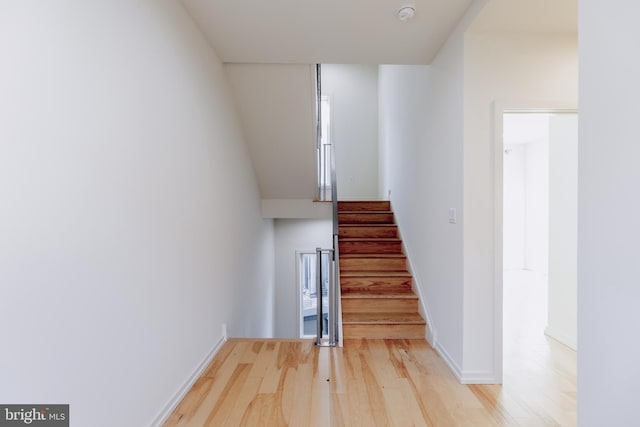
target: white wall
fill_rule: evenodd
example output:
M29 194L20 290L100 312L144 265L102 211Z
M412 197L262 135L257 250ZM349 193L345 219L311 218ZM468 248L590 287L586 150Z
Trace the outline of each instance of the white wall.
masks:
M548 247L549 231L548 226L549 208L549 113L527 113L520 111L501 114L503 121L503 146L515 151L520 149L522 158L514 164L513 154L502 156L504 213L503 218L503 270L516 269L526 269L536 273L545 280L548 273ZM517 213L518 217L518 228L514 227L508 211L508 205L513 197L519 197L520 209ZM517 238L517 250L522 250L522 258L518 257L518 263L512 262L514 247L513 238ZM515 189L510 188L514 180L519 184ZM513 194L508 190L516 190L521 193ZM512 170L517 165L517 171Z
M640 298L638 250L638 238L640 234L640 202L637 196L640 179L638 133L637 129L640 107L634 94L640 93L640 58L634 54L640 33L637 23L640 5L634 2L617 0L609 1L580 0L579 14L580 28L580 82L578 234L578 338L580 349L578 356L578 422L581 427L637 424L637 385L640 380L640 342L636 338L640 321Z
M431 339L432 343L457 373L461 371L462 353L462 224L448 224L448 208L457 208L460 216L462 204L462 127L458 124L462 113L462 37L458 36L439 54L432 66L381 66L379 70L380 124L380 139L385 187L380 194L391 192L391 201L407 252L413 265L414 283L418 286L428 308L430 326L436 333Z
M332 248L332 220L292 220L278 219L274 221L275 227L275 257L276 299L275 332L274 336L278 338L299 338L298 285L296 251L315 251L316 247Z
M378 195L378 67L374 65L354 65L323 64L321 68L322 78L322 94L330 97L331 113L331 138L336 150L336 169L338 185L338 196L340 200L376 199Z
M549 230L548 226L549 210L548 206L549 190L549 173L548 138L524 144L505 145L505 149L511 152L503 156L503 199L504 203L503 222L503 270L525 269L536 273L545 278L548 273L548 250ZM545 132L548 133L548 120L545 124Z
M424 299L432 334L430 341L460 380L464 380L463 363L463 203L463 180L464 46L464 31L484 5L485 1L476 1L469 9L431 66L380 66L379 73L380 194L384 196L390 191L392 204L413 269L415 283ZM455 225L448 222L449 208L456 208L458 221Z
M548 323L545 333L574 349L577 349L577 219L578 195L578 114L550 115L549 122L549 242L548 261L549 275L548 298Z
M311 200L317 195L316 166L315 66L304 64L225 64L224 68L230 81L258 180L261 197L265 199L304 199Z
M273 225L261 217L257 186L221 64L178 4L172 1L88 2L65 0L46 2L26 0L0 3L0 205L0 320L3 344L0 353L0 401L4 403L70 403L72 425L111 426L148 426L222 338L221 324L228 323L230 336L269 337L273 330Z
M533 142L526 144L526 192L527 198L525 215L527 219L525 233L526 238L525 251L526 255L525 268L537 273L543 277L547 277L549 268L549 219L550 215L549 206L549 192L550 182L549 169L550 165L549 146L549 119L545 117L544 124L545 137ZM577 192L574 188L573 194L569 194L568 197L575 197Z
M504 232L503 255L503 269L508 270L519 270L525 268L526 227L527 223L526 209L527 205L526 200L526 186L527 182L525 173L526 144L504 144L503 167L504 172L503 188L504 209L503 222Z
M557 103L559 107L577 101L577 44L575 36L560 34L549 35L535 34L495 34L467 33L465 37L464 72L464 214L464 369L471 381L488 382L499 380L496 346L486 345L497 341L499 318L495 317L497 310L494 290L495 276L494 207L494 171L493 104L496 100L510 103L507 107L517 107L519 100L540 101L546 106Z

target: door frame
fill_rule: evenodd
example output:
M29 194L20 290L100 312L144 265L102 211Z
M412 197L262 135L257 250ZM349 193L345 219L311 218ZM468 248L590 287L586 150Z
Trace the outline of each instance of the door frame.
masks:
M578 107L577 102L562 100L494 100L492 104L493 114L492 138L493 142L493 177L494 185L493 194L494 207L493 241L494 253L494 344L494 364L496 378L501 385L503 381L503 353L504 349L503 336L503 204L503 174L504 170L503 159L504 142L503 137L503 116L505 112L552 113L578 113Z
M304 335L303 304L302 281L302 271L301 267L302 263L302 255L311 255L316 256L316 250L295 250L296 261L296 280L295 280L297 300L297 319L296 319L298 326L298 338L308 338L315 337L315 335L311 336Z

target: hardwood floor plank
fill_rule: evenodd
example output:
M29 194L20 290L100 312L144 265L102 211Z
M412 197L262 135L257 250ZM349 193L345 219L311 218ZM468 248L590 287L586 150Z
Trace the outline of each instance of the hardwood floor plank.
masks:
M310 417L312 405L312 400L314 397L313 391L314 389L313 385L314 377L313 373L314 367L312 366L313 360L309 361L309 362L301 364L298 369L296 383L293 388L295 399L289 419L289 425L305 425Z
M242 391L248 378L251 367L249 364L238 364L235 369L216 403L206 419L201 425L205 426L216 426L225 425L227 418L229 418L237 402L241 396Z
M219 352L200 378L196 382L190 391L173 413L166 425L186 426L195 425L203 425L209 412L215 405L238 364L240 358L247 347L239 342L238 345L225 345ZM169 424L170 420L173 424Z
M164 426L394 426L463 427L508 426L575 426L575 378L570 352L567 360L559 360L548 364L555 367L544 374L537 372L521 372L506 385L461 385L426 341L415 339L355 339L346 341L344 348L318 348L309 340L229 340L166 422Z
M238 394L234 398L232 410L228 414L224 420L224 424L220 424L215 417L210 420L212 421L207 420L207 425L214 426L224 425L237 426L243 425L245 422L245 417L249 415L252 409L252 403L254 400L260 386L261 378L259 377L250 377L248 372L247 377Z

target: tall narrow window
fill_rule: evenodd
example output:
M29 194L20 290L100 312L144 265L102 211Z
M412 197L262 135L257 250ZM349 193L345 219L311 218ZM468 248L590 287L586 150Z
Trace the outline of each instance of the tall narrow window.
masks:
M331 117L329 96L322 96L320 104L321 111L320 138L318 150L319 170L319 200L331 200L331 152L330 117Z

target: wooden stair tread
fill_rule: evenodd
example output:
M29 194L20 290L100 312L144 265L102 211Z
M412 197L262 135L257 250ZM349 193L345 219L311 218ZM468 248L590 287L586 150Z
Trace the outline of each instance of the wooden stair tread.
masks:
M350 224L371 224L373 223L391 225L395 224L395 219L393 213L390 211L373 211L369 212L365 211L344 211L338 213L338 221L339 225Z
M390 202L387 200L365 200L361 201L338 201L338 208L339 212L347 210L370 211L390 210L391 208Z
M339 225L340 228L353 227L392 227L397 228L397 224L371 223L370 224L364 223L347 223Z
M339 255L341 259L358 258L406 258L405 254L399 253L373 253L369 254L349 253L344 254Z
M412 275L407 271L348 271L344 272L341 272L341 277L365 277L369 278L376 277L382 278L391 277L395 277L412 278Z
M343 324L347 325L354 324L384 325L387 324L415 324L424 325L426 323L419 313L381 313L378 312L374 313L343 313Z
M348 214L369 215L388 214L392 214L393 212L389 210L379 210L371 211L351 210L342 210L338 212L341 214Z
M361 237L357 238L345 237L340 237L339 240L341 242L367 242L371 241L380 242L401 242L401 239L397 238L377 237Z
M365 255L376 254L402 254L402 242L400 239L391 237L353 237L349 238L341 237L339 240L339 245L340 253L345 254L361 254Z
M418 300L418 296L415 293L411 292L389 291L391 292L379 291L359 291L355 292L342 293L342 299L414 299Z
M395 238L399 239L399 231L397 225L389 223L376 223L370 224L362 223L353 223L346 225L340 225L339 227L338 234L340 239L351 238L370 238L374 239L379 238Z

